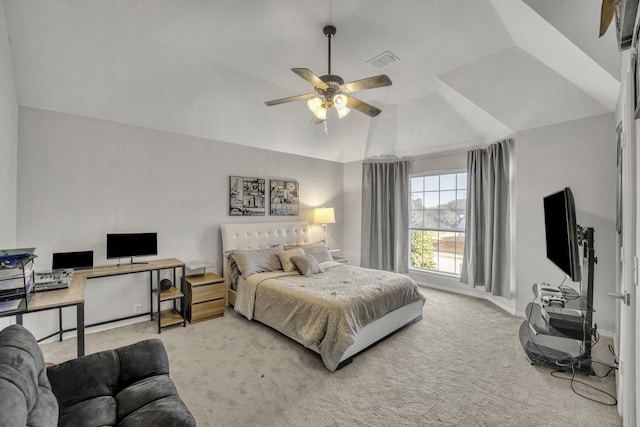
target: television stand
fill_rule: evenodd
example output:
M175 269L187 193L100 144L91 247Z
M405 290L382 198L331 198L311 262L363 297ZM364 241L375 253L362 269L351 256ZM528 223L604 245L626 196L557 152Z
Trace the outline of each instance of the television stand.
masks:
M529 361L532 365L539 364L544 364L566 370L574 370L590 375L594 374L591 364L591 357L590 350L592 329L585 324L585 317L569 314L563 315L561 322L564 328L555 328L552 324L550 313L546 313L545 308L534 302L527 304L525 312L527 319L521 325L519 332L520 341Z
M595 375L591 363L591 354L594 336L596 336L596 326L593 322L593 298L594 268L597 261L594 249L594 229L577 226L580 242L583 247L583 260L586 265L586 287L581 289L581 294L570 288L561 288L562 295L566 302L561 308L531 301L525 309L526 320L521 324L519 331L519 338L530 364L545 364L564 370L581 372L590 375ZM536 294L536 298L541 297Z

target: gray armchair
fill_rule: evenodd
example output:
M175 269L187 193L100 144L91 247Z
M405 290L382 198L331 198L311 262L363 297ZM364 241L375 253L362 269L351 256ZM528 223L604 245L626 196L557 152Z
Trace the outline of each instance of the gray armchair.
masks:
M146 340L135 344L82 357L45 369L41 352L33 336L24 328L18 325L13 325L0 332L0 396L9 396L9 399L0 399L0 426L46 426L50 425L69 426L195 426L195 420L179 396L173 382L170 378L167 354L161 341L157 339ZM13 401L14 405L9 405L5 400Z
M4 427L29 426L37 427L46 426L56 426L58 418L58 403L52 391L43 357L37 342L27 330L18 325L11 325L0 332L0 426Z

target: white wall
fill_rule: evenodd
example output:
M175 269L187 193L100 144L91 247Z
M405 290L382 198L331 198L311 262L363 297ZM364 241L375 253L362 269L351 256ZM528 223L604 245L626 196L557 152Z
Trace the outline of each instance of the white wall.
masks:
M4 5L0 1L0 183L2 183L2 189L0 193L0 248L10 248L16 246L16 207L17 200L16 196L17 186L17 132L18 110L16 93L15 89L9 40L5 16Z
M350 265L361 266L361 240L362 208L362 162L361 161L344 164L343 187L343 201L344 211L343 228L344 232L343 237L343 256L347 258Z
M185 261L204 259L214 261L221 267L221 241L218 226L223 223L298 220L312 221L314 206L335 206L337 222L327 227L327 233L333 246L342 247L342 164L110 122L20 106L19 115L17 244L37 247L37 270L50 269L52 252L93 250L95 265L115 263L105 258L105 234L112 232L158 232L158 259L175 257ZM300 189L300 215L296 217L228 217L229 175L282 179L298 180ZM105 279L91 279L86 289L86 324L133 314L133 304L141 304L144 310L148 309L148 274L142 274ZM57 323L55 311L25 316L25 324L39 337L53 329L46 322ZM74 309L65 310L65 327L74 324ZM315 240L322 239L322 228L316 224L312 228Z
M521 132L515 136L516 238L516 291L510 302L502 298L493 298L479 291L472 290L451 276L411 271L410 275L419 283L484 297L512 312L523 314L527 303L532 299L531 287L534 282L560 283L565 274L546 259L542 197L568 186L572 188L576 200L577 218L580 225L595 227L595 246L598 263L595 269L595 319L599 328L610 332L614 331L615 303L606 295L615 289L615 215L616 161L615 122L613 113ZM466 150L417 158L412 161L412 174L466 169ZM361 162L345 164L345 211L360 212L361 208ZM360 259L359 239L354 243L360 232L362 215L350 215L344 225L345 243L349 245L349 259Z
M615 331L615 302L606 295L615 290L615 275L616 233L615 229L616 181L616 126L613 113L594 117L521 132L516 137L517 151L517 207L516 230L517 259L516 263L517 285L516 303L518 312L524 312L526 305L532 298L531 285L535 282L544 282L557 285L564 279L564 273L546 258L544 227L543 197L567 187L571 188L574 195L578 225L595 228L595 250L598 262L595 268L594 291L594 320L602 330Z
M15 89L9 40L5 16L4 4L0 1L0 183L2 183L2 190L0 194L0 248L11 248L16 246L17 184L17 122L18 110L16 93ZM0 329L14 322L14 318L0 318Z

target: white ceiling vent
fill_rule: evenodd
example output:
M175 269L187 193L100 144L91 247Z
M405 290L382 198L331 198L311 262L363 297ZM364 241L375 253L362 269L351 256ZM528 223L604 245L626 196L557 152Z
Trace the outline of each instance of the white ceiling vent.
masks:
M399 60L399 58L389 51L386 51L369 60L366 62L378 68L382 68L390 64Z

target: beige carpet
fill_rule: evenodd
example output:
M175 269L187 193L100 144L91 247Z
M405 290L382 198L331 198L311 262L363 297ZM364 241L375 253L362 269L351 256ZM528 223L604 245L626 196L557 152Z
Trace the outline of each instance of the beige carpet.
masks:
M200 426L539 426L621 426L622 422L615 408L595 403L573 394L569 382L550 376L551 368L529 365L518 340L518 330L522 319L511 316L487 302L459 295L428 289L422 289L427 298L423 320L408 327L356 358L353 363L333 373L326 370L319 357L293 341L258 323L249 321L228 309L224 317L192 325L167 329L160 335L155 333L155 325L149 322L86 335L87 354L153 337L163 339L170 358L171 374L181 395ZM46 361L60 362L75 356L75 338L42 345ZM578 375L579 379L615 394L615 381L612 373L607 379ZM602 339L595 350L599 359L611 363L606 340ZM599 399L605 399L577 384L575 388Z

